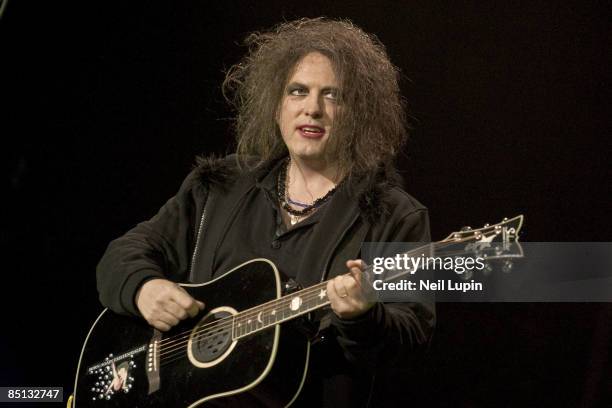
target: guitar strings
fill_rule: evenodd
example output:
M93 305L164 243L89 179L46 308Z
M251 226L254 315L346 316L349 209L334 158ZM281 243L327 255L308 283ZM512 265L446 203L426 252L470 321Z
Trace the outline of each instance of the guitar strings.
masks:
M232 325L237 318L246 321L249 317L252 318L257 316L260 312L264 312L285 306L291 303L292 299L302 293L303 297L308 296L322 285L322 283L316 285L295 293L291 297L287 296L282 298L274 299L263 304L243 311L235 315L227 316L222 318L198 327L194 334L207 330L213 325L217 325L221 322L227 322L227 325ZM193 331L193 329L191 329L159 341L160 347L190 335ZM229 320L233 320L230 324ZM216 327L217 330L220 327Z
M274 307L278 308L289 305L295 297L302 293L301 297L305 302L309 302L320 296L317 292L327 285L327 280L311 287L302 290L279 299L275 299L263 304L246 310L235 315L225 317L198 327L196 330L189 330L167 338L160 341L160 363L173 361L168 359L175 355L174 351L182 352L183 346L189 342L189 340L181 341L182 339L190 337L192 332L195 335L205 332L213 331L220 331L235 325L236 317L241 318L243 321L256 316L261 318L260 314L273 309ZM263 322L256 320L256 325L255 329L247 328L247 335L262 330L275 324L279 324L287 318L284 315L281 321L276 321L272 324ZM442 241L433 244L443 249L443 247L472 239L471 237L452 241ZM408 252L406 254L419 252L427 246L424 246ZM214 333L203 336L199 336L198 341L215 335ZM300 312L288 315L291 318L300 314ZM459 251L456 253L463 253L466 251ZM257 327L258 324L262 324L262 327ZM323 303L314 307L319 306L323 306ZM232 331L232 338L235 336Z
M237 315L229 316L199 327L195 330L185 331L183 335L178 335L165 339L160 342L160 355L165 357L172 353L174 350L181 349L184 344L188 343L188 341L180 341L181 338L190 337L190 332L197 334L212 330L219 331L235 324L236 317L242 317L243 321L250 317L252 318L257 316L261 319L260 313L270 310L271 307L280 307L287 306L300 292L304 292L302 298L309 302L314 300L313 294L319 297L316 292L328 283L326 281L292 294L288 298L275 299L267 303L244 311ZM251 328L247 328L247 332L255 332L270 326L270 323L261 322L257 319L255 329ZM214 334L209 334L211 335L199 336L199 340L216 335ZM419 251L425 247L420 247L412 252ZM289 315L289 318L300 314L299 313ZM446 243L448 245L458 242L454 241ZM263 327L257 327L258 324L263 324ZM280 323L280 321L275 321L274 324ZM287 317L283 316L282 321ZM232 319L231 324L228 320ZM439 243L444 245L444 242ZM246 322L247 325L251 323Z
M261 312L269 311L269 306L272 307L276 306L281 307L287 305L284 303L290 303L292 299L304 292L304 296L309 295L309 292L317 292L327 284L327 281L321 283L286 296L282 298L274 299L261 305L242 311L235 315L225 317L210 323L211 325L225 320L240 318L246 319L250 317L252 318L257 316ZM160 345L163 344L174 341L176 337L187 335L192 331L190 330L184 332L165 339L160 342ZM461 251L452 251L440 252L437 254L447 256L465 253L465 251ZM199 329L205 329L208 324L199 327ZM449 242L447 246L456 243L454 242ZM417 248L417 251L421 248Z
M313 286L291 294L279 299L275 299L263 304L244 311L236 315L226 317L199 327L194 333L198 333L202 331L207 330L213 325L230 319L231 317L235 322L236 318L242 319L242 323L248 324L248 318L252 319L256 317L261 313L271 310L271 309L286 306L292 302L294 298L299 297L306 300L308 302L320 296L320 290L327 286L327 281L325 281ZM182 337L189 336L190 331L186 331L181 334L162 340L161 344L165 345L178 340ZM219 329L223 325L219 325L213 329ZM257 322L261 324L258 320Z
M237 316L240 323L249 324L247 319L256 315L246 311L236 315L228 316L218 320L206 324L199 327L195 330L186 331L181 334L170 337L160 342L160 350L167 350L172 347L177 345L177 342L186 337L190 337L191 333L196 334L206 331L216 330L217 331L229 327L235 323ZM275 308L281 308L290 304L291 299L275 299L275 301L262 305L257 308L262 313L266 312ZM316 294L314 290L309 290L302 293L302 298L310 303L315 298L311 295ZM262 324L261 322L257 321L257 323ZM268 326L270 323L268 320Z
M187 347L177 349L172 353L166 356L162 359L160 359L160 366L166 366L181 359L187 358ZM267 329L272 329L277 324L266 327L263 327L253 331L248 335Z
M160 356L160 366L165 366L169 364L182 358L184 358L185 354L179 343L178 347L174 347L174 351L179 351L173 353L166 349L166 354L163 359ZM304 290L304 298L311 297L307 302L314 299L310 296L313 294L316 294L316 290L314 290L318 286L323 287L322 283L311 287ZM438 257L442 255L446 256L460 254L465 253L465 251L448 251L443 253L437 252ZM246 334L249 335L267 328L273 326L268 323L266 327L264 322L260 324L264 324L264 326L260 327L256 327L255 330L249 329L251 332ZM257 307L252 310L248 309L240 314L244 313L244 319L248 316L250 311L253 317ZM445 246L451 245L460 242L469 240L470 238L465 239L460 239L456 241L447 242ZM307 311L289 316L293 317L312 311L307 308ZM286 318L284 317L279 322L275 322L275 324L280 324ZM221 319L219 320L212 323L218 323L226 319ZM403 274L399 274L391 278L397 278ZM486 247L482 252L487 252ZM204 336L204 338L212 336L213 335L207 335L209 336ZM444 244L444 241L442 241L438 244ZM221 327L225 324L219 324L219 327ZM296 294L293 294L292 299L294 298ZM423 247L415 249L417 251ZM281 299L277 299L272 301L273 302ZM197 331L206 331L204 329ZM279 306L282 302L278 302ZM324 302L329 304L329 301ZM323 306L323 304L319 304L321 305L316 306ZM443 249L442 245L439 246ZM328 282L322 282L326 284ZM319 295L315 296L319 298ZM231 317L238 316L235 315ZM214 328L215 330L219 328ZM259 323L259 321L256 322ZM199 338L202 339L202 337Z
M288 300L292 299L297 296L301 293L308 294L306 293L312 290L319 290L328 283L326 281L301 290L294 293L290 295L287 295L281 298L271 300L261 305L256 306L238 313L237 315L232 315L235 316L244 315L245 319L250 313L253 318L259 311L259 309L276 302L281 302L284 300ZM460 242L464 240L468 240L467 238L449 242L445 241L441 241L437 243L434 243L434 245L448 245ZM172 340L173 338L190 332L190 330L180 333L162 340L160 344ZM411 251L406 252L407 255L411 252L416 253L430 245L426 245L415 249ZM230 316L220 319L209 324L213 324L219 321L224 320L230 317ZM199 327L202 328L206 326L206 325Z
M161 356L162 359L171 358L175 355L174 351L182 351L182 346L186 343L184 342L175 341L175 343L164 347ZM252 323L245 323L247 334L251 334L258 331L262 330L271 326L269 321L267 322L262 322L257 320ZM225 322L219 322L217 326L209 328L208 330L213 331L221 330L228 325L222 324ZM213 333L202 336L198 336L198 340L204 340L217 334L216 333ZM304 296L306 304L315 299L310 293L308 296ZM394 279L404 274L401 273L394 276L386 278L389 280ZM293 317L305 312L300 311L298 314L290 314L289 317ZM207 331L207 329L202 329L195 332L196 333L203 331ZM283 321L275 321L274 324L279 324ZM306 307L307 311L311 311L311 307ZM287 319L284 315L282 320ZM252 327L254 323L255 327ZM236 333L232 333L233 336Z
M227 320L231 317L242 317L246 319L248 317L255 317L261 310L265 311L265 308L273 303L277 305L280 305L285 302L290 302L294 298L302 293L305 295L312 291L318 291L328 283L326 281L283 297L278 299L274 299L263 304L240 312L236 315L226 317L202 326L198 329L203 329L207 326L223 320ZM173 340L177 337L190 334L191 330L188 330L167 338L159 342L163 344Z
M285 306L290 303L292 299L296 297L299 293L294 293L288 298L280 300L276 299L252 310L243 311L243 322L249 317L253 318L258 310L261 312L269 311L272 306L280 307ZM174 344L168 345L162 349L160 347L160 359L166 359L173 356L175 351L182 352L183 345L190 341L178 341L178 339L173 339ZM304 303L309 303L319 297L319 290L326 286L328 282L323 282L301 291L303 294ZM229 326L223 322L229 318L223 319L201 327L194 331L194 334L206 331L221 330ZM264 329L271 326L269 322L267 323L256 320L255 322L256 328L247 327L247 335ZM307 312L301 311L294 314L290 314L288 317L293 317ZM210 334L203 337L199 336L199 340L213 336L216 334ZM310 311L311 307L306 307L307 311ZM275 321L274 324L280 323L280 321ZM211 326L216 323L218 324L212 328ZM258 324L264 324L260 328ZM182 337L190 337L188 334ZM286 318L284 315L281 321ZM234 318L239 315L233 315ZM247 320L246 324L249 324Z
M183 345L188 343L190 341L188 340L179 343L173 346L174 348L170 350L166 350L162 353L160 353L160 366L165 365L176 360L178 358L186 356L186 347L182 347ZM265 325L265 323L261 326L254 329L250 329L248 335L255 333L278 324L282 323L282 321L279 321L272 324ZM299 315L308 313L312 311L310 307L298 312L287 317L291 318L295 317ZM206 338L214 336L214 334L200 337L196 340L199 341L203 338ZM310 297L310 299L307 299L305 303L315 299L315 297ZM236 341L233 337L231 341ZM280 320L285 320L287 318L283 317L284 318ZM329 301L324 302L329 304ZM259 324L263 324L258 322L257 322Z
M317 307L323 306L323 303L319 304L319 301L311 302L319 297L319 295L313 291L310 293L305 293L302 297L304 300L302 304L308 305L312 303L312 305L290 314L283 313L281 319L271 323L268 319L268 322L261 322L258 320L254 320L255 328L252 327L252 323L245 322L245 325L251 325L251 327L247 326L246 333L237 337L241 337L244 335L253 333L279 323L289 318L295 317L301 313L306 313ZM196 330L192 330L193 334L196 335L205 332L205 336L197 336L198 340L202 340L216 335L216 333L207 334L206 332L216 332L233 326L234 324L228 324L219 320L206 325L207 327L202 326ZM160 358L174 351L189 342L188 338L192 336L189 333L180 337L187 340L180 341L178 338L173 340L174 344L166 345L164 347L160 347ZM271 310L273 309L267 307L265 311ZM232 333L232 338L234 338L234 333ZM225 320L230 317L222 319Z

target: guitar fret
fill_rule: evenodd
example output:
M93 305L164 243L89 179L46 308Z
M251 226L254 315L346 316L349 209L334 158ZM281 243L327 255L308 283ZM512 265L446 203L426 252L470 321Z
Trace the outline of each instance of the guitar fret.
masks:
M326 281L314 286L285 296L254 308L241 312L234 316L233 322L234 328L234 339L241 338L274 325L281 323L314 310L328 303L327 295L325 289Z

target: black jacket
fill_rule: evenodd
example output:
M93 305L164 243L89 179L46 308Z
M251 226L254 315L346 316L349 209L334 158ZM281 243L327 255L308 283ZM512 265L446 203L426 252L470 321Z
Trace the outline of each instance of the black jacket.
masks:
M239 172L231 157L220 160L201 160L196 169L189 174L176 195L167 202L153 218L138 225L123 236L111 242L98 266L97 275L101 303L115 312L139 316L134 299L137 290L147 280L158 277L178 282L204 282L212 277L212 262L219 241L240 200L271 168L265 168L251 172ZM331 313L323 321L331 322L326 341L317 344L312 351L315 388L323 388L320 404L339 406L379 406L378 399L393 382L390 377L397 377L407 367L412 371L432 335L435 320L434 303L378 304L356 320L341 320ZM300 285L307 286L346 272L345 261L359 257L361 242L426 242L430 240L427 210L413 198L397 186L388 175L382 172L345 184L336 193L324 213L318 235L302 261L302 269L314 272L297 276Z

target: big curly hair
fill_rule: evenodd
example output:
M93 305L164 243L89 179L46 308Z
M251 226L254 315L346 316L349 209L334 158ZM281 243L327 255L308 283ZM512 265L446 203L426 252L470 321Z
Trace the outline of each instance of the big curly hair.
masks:
M348 20L332 20L324 18L315 18L282 23L269 31L250 34L244 42L250 48L243 60L229 69L223 84L223 94L236 110L235 126L238 158L257 157L257 162L242 163L250 168L261 166L288 154L275 119L279 110L287 83L299 61L310 52L318 52L326 56L331 62L339 84L339 110L334 119L333 131L326 148L326 155L333 159L343 176L356 176L371 172L380 167L386 167L392 162L406 140L407 130L404 103L399 90L399 70L391 63L383 45L374 35L368 34Z

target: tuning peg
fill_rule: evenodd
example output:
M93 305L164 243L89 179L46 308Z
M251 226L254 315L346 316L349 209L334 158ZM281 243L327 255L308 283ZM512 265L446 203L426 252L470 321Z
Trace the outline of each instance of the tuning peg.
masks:
M461 232L465 232L470 231L473 229L469 226L465 226L461 228Z
M484 228L486 228L490 226L490 224L489 223L485 223L484 226Z

